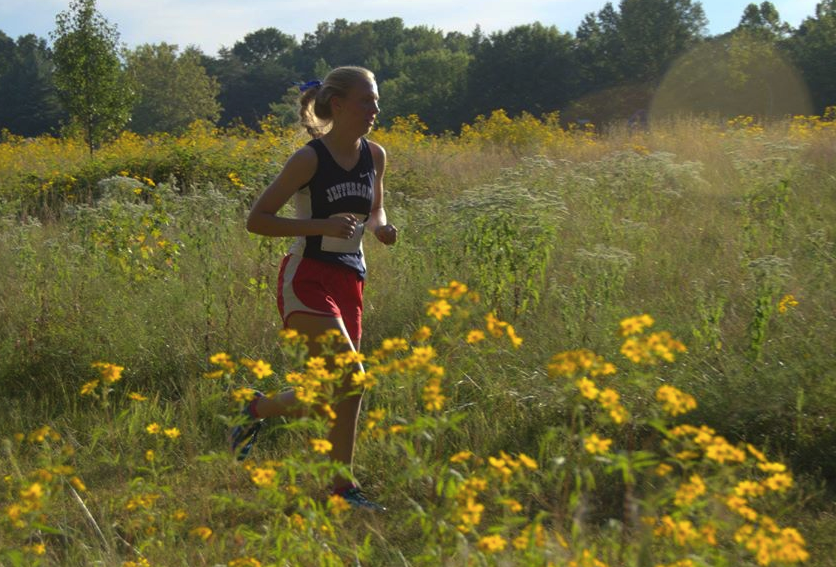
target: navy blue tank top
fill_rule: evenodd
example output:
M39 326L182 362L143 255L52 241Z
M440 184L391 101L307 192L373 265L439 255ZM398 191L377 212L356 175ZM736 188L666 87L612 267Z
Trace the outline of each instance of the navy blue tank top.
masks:
M362 244L365 223L371 210L375 177L374 161L366 138L361 138L360 158L354 168L348 172L336 162L322 141L316 138L307 144L316 150L318 164L314 177L295 194L296 216L302 219L323 219L338 215L353 214L359 221L353 238L347 239L319 235L297 237L289 252L305 257L346 266L356 271L361 278L365 278L366 268Z

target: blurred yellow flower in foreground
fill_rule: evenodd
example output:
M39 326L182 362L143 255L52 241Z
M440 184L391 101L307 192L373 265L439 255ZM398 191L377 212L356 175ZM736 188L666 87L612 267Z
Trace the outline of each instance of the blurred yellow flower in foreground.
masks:
M310 442L312 446L314 451L322 454L326 454L331 451L333 446L331 442L325 439L311 439Z
M607 453L612 443L612 439L600 438L594 433L584 439L584 447L587 452L593 455Z

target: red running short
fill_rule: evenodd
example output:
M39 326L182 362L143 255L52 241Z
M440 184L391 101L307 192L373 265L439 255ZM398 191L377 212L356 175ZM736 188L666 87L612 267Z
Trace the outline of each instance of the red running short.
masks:
M278 280L278 295L277 300L279 312L286 328L288 319L294 312L342 319L350 338L356 345L359 341L362 333L363 292L364 282L353 269L340 265L303 257L297 254L289 254L282 260Z

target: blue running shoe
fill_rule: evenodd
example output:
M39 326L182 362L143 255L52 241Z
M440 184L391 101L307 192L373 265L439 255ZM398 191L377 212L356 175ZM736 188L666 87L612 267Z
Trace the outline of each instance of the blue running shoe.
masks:
M257 439L260 430L263 424L263 420L254 418L250 412L248 403L246 407L241 412L249 421L243 424L234 426L229 433L228 439L231 452L235 455L237 460L241 461L245 460L251 451ZM255 398L264 397L263 393L256 391Z
M341 493L340 496L345 499L348 504L355 508L365 509L378 512L383 512L387 511L387 508L368 499L364 494L359 487L354 486L349 488Z

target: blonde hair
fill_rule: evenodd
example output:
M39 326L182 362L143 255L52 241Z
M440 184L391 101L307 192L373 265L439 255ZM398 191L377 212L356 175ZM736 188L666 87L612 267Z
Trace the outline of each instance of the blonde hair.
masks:
M301 94L299 114L301 123L313 138L321 137L330 129L333 119L330 102L333 96L345 97L351 88L362 81L375 82L375 76L370 70L357 66L344 66L333 69L324 79L321 85L308 88Z

